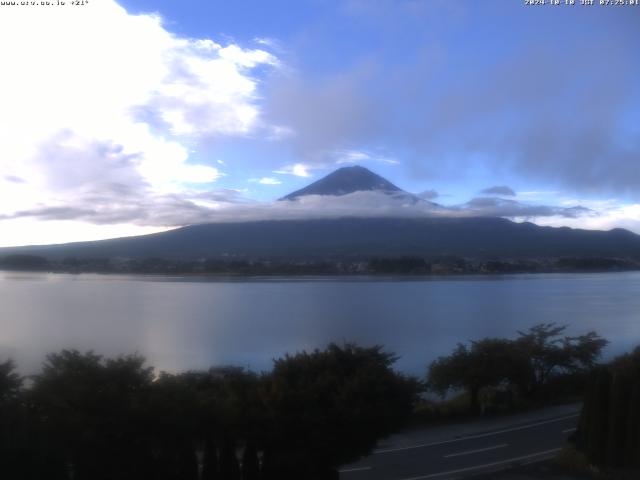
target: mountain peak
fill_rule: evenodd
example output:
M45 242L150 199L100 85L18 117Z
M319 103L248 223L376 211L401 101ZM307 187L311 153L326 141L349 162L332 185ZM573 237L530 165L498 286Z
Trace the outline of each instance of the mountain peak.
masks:
M404 191L384 178L364 167L355 165L340 168L322 178L299 190L292 192L281 199L284 200L293 200L300 197L308 195L323 195L340 196L345 195L359 191L379 191L385 193L405 193Z

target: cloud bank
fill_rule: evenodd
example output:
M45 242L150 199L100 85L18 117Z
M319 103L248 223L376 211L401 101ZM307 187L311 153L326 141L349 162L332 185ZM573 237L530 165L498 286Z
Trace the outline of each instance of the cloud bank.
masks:
M111 201L106 207L99 202L86 201L84 207L43 207L15 212L10 215L0 216L0 220L32 218L42 220L73 220L95 224L130 223L148 227L160 225L174 227L190 224L216 222L351 217L422 217L445 216L453 217L496 216L515 219L552 218L574 219L599 215L595 211L581 206L559 207L520 203L514 200L491 197L476 198L462 205L445 206L433 203L413 195L401 194L392 195L376 191L361 191L339 196L307 195L291 201L257 202L245 198L237 190L222 190L213 192L184 192L180 194L161 194L152 197L125 193L120 202Z

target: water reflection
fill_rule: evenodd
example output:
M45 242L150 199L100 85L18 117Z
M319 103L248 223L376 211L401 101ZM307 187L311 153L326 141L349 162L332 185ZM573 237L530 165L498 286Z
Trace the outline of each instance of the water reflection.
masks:
M555 322L569 325L568 334L581 333L594 329L612 342L606 353L612 355L640 343L640 273L529 275L494 277L455 277L401 281L393 279L262 279L244 280L102 275L21 274L0 271L0 356L13 356L25 370L36 370L45 353L65 348L92 349L107 356L137 351L146 355L153 366L170 371L206 367L213 364L237 364L257 370L270 368L272 359L285 353L322 346L331 341L355 341L364 345L381 344L402 356L397 367L411 373L422 374L428 361L448 352L459 342L487 336L510 336L539 322Z

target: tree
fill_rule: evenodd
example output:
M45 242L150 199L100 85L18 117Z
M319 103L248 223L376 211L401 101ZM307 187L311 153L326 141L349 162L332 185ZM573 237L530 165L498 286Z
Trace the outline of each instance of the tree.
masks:
M23 378L15 372L15 363L11 360L7 360L7 361L0 363L0 405L13 399L19 394L23 383Z
M43 447L49 449L46 455L53 456L57 464L69 465L78 480L90 479L95 480L110 478L130 479L144 477L147 472L149 453L146 431L147 420L145 399L153 378L152 369L144 366L144 359L136 355L107 360L91 352L83 353L73 350L65 350L48 356L41 374L35 376L32 389L29 393L29 400L35 410Z
M557 378L563 375L580 376L580 381L584 383L583 377L594 368L602 349L608 342L592 332L576 337L561 336L567 327L550 323L533 326L526 332L519 332L519 337L515 340L491 338L470 342L469 346L458 344L456 348L450 355L440 357L429 366L427 374L427 384L431 390L444 396L451 390L464 390L469 394L470 410L477 413L480 409L480 393L483 388L505 386L516 390L524 397L528 397L547 386L551 378Z
M0 364L0 471L8 480L70 480L137 480L145 477L154 480L178 480L213 479L238 480L304 478L311 480L337 478L335 467L370 451L378 438L395 430L411 414L419 389L417 380L395 373L391 367L396 358L379 347L368 348L330 345L326 350L288 356L276 361L273 373L257 375L239 368L225 367L179 374L160 373L157 377L138 355L109 359L93 353L65 350L47 357L40 374L34 376L31 387L24 390L11 362ZM242 451L242 469L236 455Z
M516 341L517 348L529 359L529 367L528 378L524 378L520 383L520 388L523 394L530 395L546 384L551 376L558 373L571 373L575 374L586 373L594 368L603 348L607 345L608 341L600 337L597 333L592 331L578 337L562 336L567 326L558 326L553 323L543 323L534 326L525 332L518 332L520 336Z
M422 257L415 257L406 256L402 257L376 258L369 261L369 268L373 273L396 274L422 274L430 272L430 266Z
M466 345L459 343L454 351L448 356L442 356L432 362L428 368L427 377L427 387L443 396L451 389L460 389L471 390L474 384L473 379L468 373L472 363L471 353Z
M511 340L488 338L478 341L472 341L470 347L459 344L451 355L440 357L429 366L427 377L427 384L431 389L444 396L449 390L462 389L468 393L471 411L476 412L480 411L479 395L482 388L491 387L497 387L503 383L512 383L522 375L522 371L526 368L526 360Z
M203 456L203 479L240 479L239 465L236 456L236 446L255 444L263 438L266 424L264 407L260 393L262 378L241 368L231 367L219 367L203 371L191 371L179 374L162 373L153 385L151 410L160 450L166 470L175 469L176 457L186 465L195 465L194 461L186 459L184 453L177 452L184 445L189 445L192 452L200 450ZM251 461L249 448L246 460Z
M316 350L310 353L303 352L277 360L267 385L266 402L272 422L268 441L265 446L265 477L270 478L332 478L336 476L335 468L370 452L378 439L398 429L412 412L420 387L415 379L398 374L391 367L397 357L383 351L381 347L364 348L349 344L342 345L330 344L324 351Z
M24 410L18 399L22 393L23 378L15 370L15 365L12 360L0 363L0 472L3 477L17 478L21 472L21 463L28 458L26 449L27 445L27 440L24 430Z
M44 270L49 267L49 263L47 259L43 257L33 255L17 254L12 254L0 259L0 267L12 270Z
M605 467L634 468L640 467L640 346L631 353L619 357L608 365L600 367L592 377L588 387L575 438L576 446L584 451L594 464Z

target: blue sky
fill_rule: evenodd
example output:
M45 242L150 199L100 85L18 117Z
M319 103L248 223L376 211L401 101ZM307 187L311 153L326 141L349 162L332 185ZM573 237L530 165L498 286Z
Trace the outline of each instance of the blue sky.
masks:
M0 60L5 66L5 114L0 119L7 140L0 161L0 186L9 200L0 212L2 244L45 243L144 233L200 221L230 220L260 215L285 215L275 200L343 165L361 163L412 193L437 192L434 201L462 212L479 203L495 207L482 212L545 224L590 228L626 227L640 233L640 55L640 7L526 6L520 1L369 0L233 1L97 0L86 8L43 10L5 7L0 20ZM509 186L517 195L481 193L491 186ZM583 206L585 215L562 209ZM46 79L52 89L39 88Z

